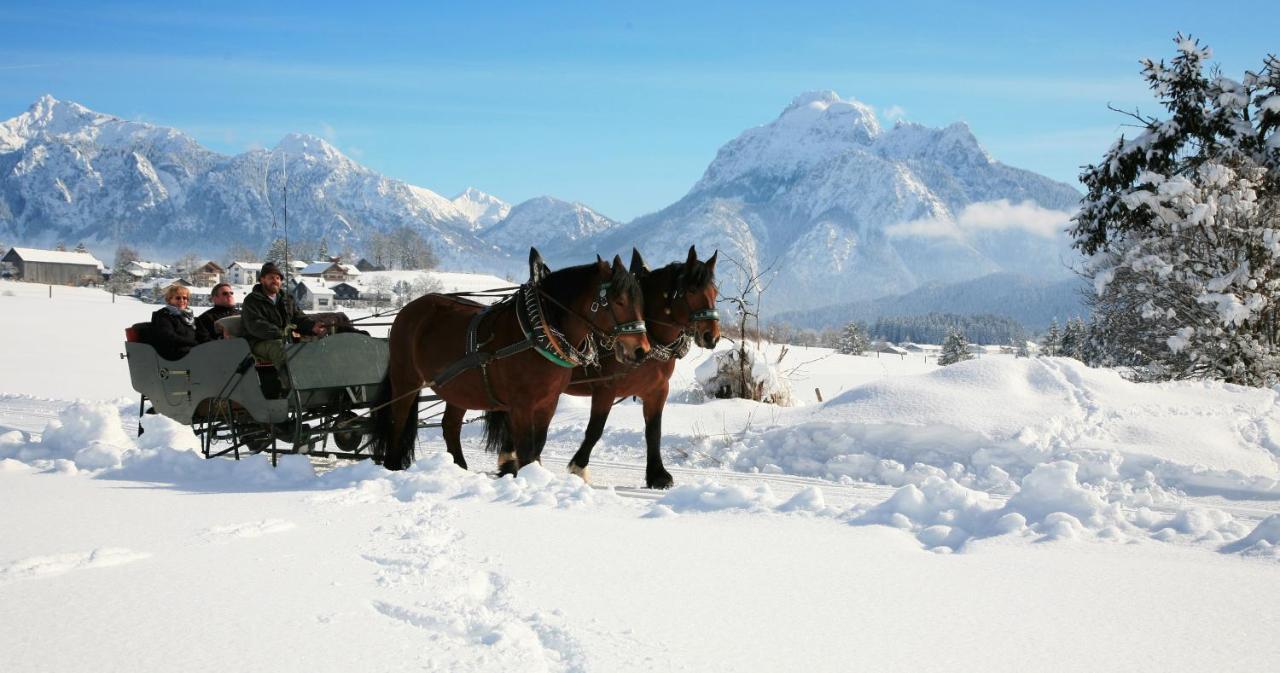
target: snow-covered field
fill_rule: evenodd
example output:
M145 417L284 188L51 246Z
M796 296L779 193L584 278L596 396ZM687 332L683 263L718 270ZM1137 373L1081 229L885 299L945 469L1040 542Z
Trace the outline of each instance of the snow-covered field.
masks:
M587 400L564 397L541 466L530 466L516 479L488 477L494 458L479 450L474 425L463 436L474 473L459 471L444 456L439 433L423 432L414 469L392 475L369 463L340 466L293 456L273 470L265 459L202 461L188 428L148 415L142 437L122 349L122 329L157 308L90 290L0 282L0 668L6 671L207 670L678 671L812 671L1267 670L1280 654L1280 424L1280 391L1207 383L1139 385L1066 359L1020 359L994 354L942 369L922 355L852 357L793 346L780 363L797 405L788 408L699 398L694 371L711 354L696 349L679 365L664 422L664 458L678 485L667 493L643 490L643 425L636 402L618 404L592 462L593 486L563 472L588 420ZM481 290L497 280L459 278L444 284Z

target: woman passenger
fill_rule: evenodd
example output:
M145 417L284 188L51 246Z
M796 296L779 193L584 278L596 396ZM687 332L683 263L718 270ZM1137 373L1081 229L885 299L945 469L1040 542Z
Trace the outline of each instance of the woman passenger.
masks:
M188 288L175 284L166 288L165 295L166 305L153 313L151 322L152 328L151 343L161 357L167 360L176 360L185 356L194 346L205 341L196 330L194 316L189 307L190 293Z

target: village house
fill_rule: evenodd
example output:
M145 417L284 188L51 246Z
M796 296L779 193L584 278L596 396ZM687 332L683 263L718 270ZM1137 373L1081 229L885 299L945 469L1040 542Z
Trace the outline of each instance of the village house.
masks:
M310 311L330 311L335 305L335 293L330 289L324 286L321 281L314 279L304 279L293 285L293 295L300 308Z
M334 293L336 301L355 301L360 299L360 293L359 289L347 283L339 283L328 288Z
M191 278L194 285L201 287L210 287L222 281L225 270L214 261L208 261L191 272Z
M140 280L157 277L167 273L171 269L168 265L161 263L138 260L131 260L125 267L125 271L136 280Z
M352 265L346 265L333 262L315 262L304 268L301 272L301 276L312 278L320 278L327 282L345 282L352 279L352 271L357 275L361 273Z
M263 262L233 261L227 266L223 281L236 285L251 285L257 282L259 272Z
M23 281L56 285L94 285L102 283L104 268L102 263L87 252L71 252L14 247L9 250L1 260L13 267L13 278Z

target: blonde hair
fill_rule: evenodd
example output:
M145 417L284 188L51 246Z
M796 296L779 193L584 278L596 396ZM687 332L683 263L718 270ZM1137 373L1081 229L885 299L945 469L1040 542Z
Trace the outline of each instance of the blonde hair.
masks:
M181 293L185 293L190 298L190 290L186 287L175 283L170 285L165 289L164 300L166 303L170 303L174 297Z

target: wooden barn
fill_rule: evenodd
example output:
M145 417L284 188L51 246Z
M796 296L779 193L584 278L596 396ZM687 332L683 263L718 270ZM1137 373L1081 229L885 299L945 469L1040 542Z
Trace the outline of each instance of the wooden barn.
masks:
M71 285L78 286L100 284L103 279L103 264L87 252L71 252L14 247L0 260L13 266L15 279L31 282L55 285Z

